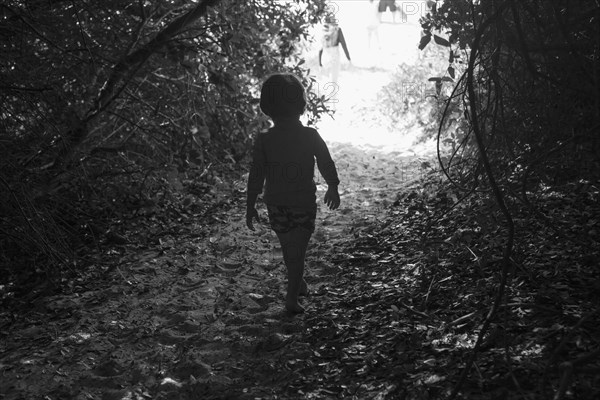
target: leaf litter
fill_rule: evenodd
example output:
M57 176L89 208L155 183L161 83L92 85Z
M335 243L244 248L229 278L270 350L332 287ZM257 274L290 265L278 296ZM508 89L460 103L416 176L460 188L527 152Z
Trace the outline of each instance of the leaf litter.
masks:
M245 181L243 175L227 186L221 182L208 207L186 195L167 204L167 213L154 206L130 216L123 214L119 235L122 240L103 243L85 255L90 267L61 293L48 295L40 288L21 298L5 298L8 308L1 314L2 354L0 361L3 376L0 391L4 399L33 398L100 398L104 399L196 397L219 398L230 392L249 396L256 389L243 387L251 377L271 372L269 363L253 370L246 369L248 362L270 357L297 345L298 335L306 330L307 317L291 317L283 311L285 276L280 250L274 234L263 224L256 235L246 229L243 211ZM400 182L370 180L371 174L385 176L392 164L345 144L331 147L340 165L342 179L351 184L341 196L345 205L339 213L332 213L320 206L318 228L312 240L307 279L316 297L337 278L341 267L329 260L344 256L335 249L355 235L352 220L366 227L379 213L373 206L383 209ZM276 369L279 379L293 372ZM310 315L314 307L312 297L307 301ZM319 196L323 196L324 187L319 181ZM360 171L350 167L361 164ZM363 352L357 347L355 357Z
M333 213L319 205L317 228L308 251L307 278L311 293L304 301L307 313L293 317L284 311L285 270L276 238L263 222L256 234L244 228L244 175L223 186L208 210L173 208L168 216L133 219L126 244L107 243L89 254L90 273L71 284L71 290L49 296L35 292L11 303L0 315L2 399L40 398L49 399L296 399L427 399L447 397L475 344L482 323L490 307L498 282L501 233L488 222L497 217L476 197L447 212L457 195L418 160L335 143L331 148L343 181L342 208ZM563 366L598 349L598 222L579 223L580 209L598 216L598 203L572 190L560 222L576 236L583 225L585 234L582 240L572 240L566 249L557 239L553 230L518 213L520 239L512 282L498 319L484 338L480 353L461 393L462 398L548 398L564 379ZM599 393L598 360L593 358L575 375L566 398L593 398ZM550 210L558 209L559 199L549 195L545 204ZM398 171L399 160L415 168ZM321 199L325 188L319 181L318 193Z

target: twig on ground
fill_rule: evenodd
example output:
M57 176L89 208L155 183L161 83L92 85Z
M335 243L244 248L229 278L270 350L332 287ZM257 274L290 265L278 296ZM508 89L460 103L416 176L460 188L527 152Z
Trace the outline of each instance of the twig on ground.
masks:
M452 326L460 324L470 319L477 314L478 314L479 311L474 311L470 313L456 319L446 324L447 327Z
M429 315L423 312L417 310L413 308L402 302L399 302L399 304L410 312L414 314L425 318L429 318Z
M429 300L429 297L432 291L432 288L435 281L436 276L434 275L431 281L427 292L424 300L423 301L422 309L425 309Z
M123 279L128 285L132 285L132 282L127 279L122 272L119 267L120 266L116 266L116 268L118 272Z

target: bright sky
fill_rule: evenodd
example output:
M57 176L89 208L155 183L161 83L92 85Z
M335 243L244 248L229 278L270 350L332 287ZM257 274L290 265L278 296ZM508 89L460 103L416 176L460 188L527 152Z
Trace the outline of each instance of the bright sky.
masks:
M412 145L416 132L394 132L374 121L374 112L365 112L365 108L372 107L376 104L376 98L380 88L389 82L397 65L403 62L410 64L418 62L419 53L418 46L421 29L418 18L425 12L425 1L395 1L405 12L405 18L397 12L395 24L390 10L382 14L382 23L378 26L379 47L374 36L370 47L366 26L374 6L367 0L338 0L330 2L330 9L336 16L345 36L353 64L348 64L340 47L342 63L335 97L337 98L335 121L326 116L317 128L325 139L332 142L347 142L360 146L376 147L384 151L416 152L423 153L423 149L417 149ZM318 70L317 55L320 44L316 43L307 58L309 67L314 71L319 83L319 90L324 94L331 94L334 88L324 70Z

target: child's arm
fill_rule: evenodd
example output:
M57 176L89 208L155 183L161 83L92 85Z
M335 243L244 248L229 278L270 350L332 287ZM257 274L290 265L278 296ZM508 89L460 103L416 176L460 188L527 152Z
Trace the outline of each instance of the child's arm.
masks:
M247 226L250 230L254 231L253 220L254 218L260 224L260 219L257 211L255 205L258 194L252 193L251 195L249 192L247 200L246 221Z
M340 199L338 191L339 180L335 164L324 141L316 131L316 142L315 153L318 169L328 185L328 189L324 197L324 202L330 209L334 210L338 208L340 204Z
M262 147L259 136L257 136L253 148L252 162L248 178L247 188L246 219L247 226L250 230L254 230L253 219L260 221L256 208L256 202L258 195L262 192L265 178L264 161L264 157L262 151Z
M332 210L334 210L338 208L340 204L340 198L338 190L337 185L333 186L328 186L328 189L324 197L324 203Z

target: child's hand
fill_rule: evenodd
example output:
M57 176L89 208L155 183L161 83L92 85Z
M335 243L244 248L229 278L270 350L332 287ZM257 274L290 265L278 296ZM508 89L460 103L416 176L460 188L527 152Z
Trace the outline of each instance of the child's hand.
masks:
M250 230L254 231L255 229L253 225L253 219L255 218L258 223L260 223L260 219L257 210L253 207L254 208L249 208L247 209L246 218L246 222L247 226Z
M324 197L324 202L331 210L335 210L339 207L340 203L340 197L338 192L337 187L329 187Z

